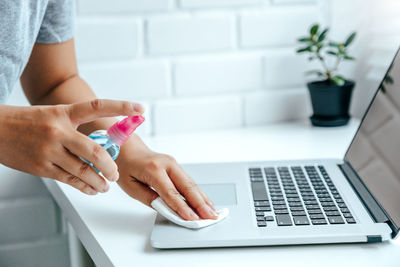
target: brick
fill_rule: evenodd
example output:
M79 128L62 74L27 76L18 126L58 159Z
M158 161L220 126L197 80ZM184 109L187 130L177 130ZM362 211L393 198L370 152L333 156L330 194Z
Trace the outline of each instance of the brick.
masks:
M321 68L316 61L309 62L305 56L301 55L297 55L294 50L283 51L272 53L268 53L265 57L264 80L267 87L275 88L280 87L290 87L301 86L305 85L307 76L306 78L305 71L312 69L321 69ZM310 76L313 80L316 77Z
M40 178L31 175L20 171L14 170L3 165L0 165L0 171L1 175L0 182L0 201L3 200L26 197L46 196L50 196L50 194Z
M252 5L259 4L263 3L263 0L180 0L180 6L184 8L194 8L215 7L230 7L239 6Z
M217 94L219 93L239 91L247 91L253 89L259 89L262 85L262 62L261 58L253 57L223 57L217 58L213 57L212 59L188 60L181 61L176 64L175 75L175 79L176 93L178 96L185 95Z
M311 24L320 21L318 14L321 12L315 7L283 7L278 8L272 8L266 11L255 11L243 13L240 20L240 44L244 47L269 46L273 46L292 45L296 43L297 39L301 36L306 35Z
M116 0L112 1L106 0L78 0L78 10L79 14L87 15L110 14L127 14L131 13L163 11L169 10L174 4L174 0Z
M77 56L79 61L98 60L106 60L131 59L138 55L140 43L139 37L140 31L139 21L130 19L95 19L80 19L77 24L75 37Z
M229 49L234 46L234 17L230 15L220 14L215 15L187 16L186 15L176 16L162 16L150 18L147 27L148 49L151 54L165 54L189 52L214 51Z
M4 267L27 266L54 267L54 266L61 267L67 267L71 266L69 257L68 240L66 235L59 235L59 236L27 243L20 243L0 246L0 266Z
M157 134L174 133L192 131L205 130L222 129L242 126L242 116L241 112L242 108L241 98L234 96L226 96L222 97L205 98L187 99L179 99L159 101L155 103L153 118L154 122L154 133Z
M145 60L143 61L136 61L132 63L113 63L88 65L81 67L81 75L91 86L97 95L102 98L118 99L134 101L144 98L154 98L168 96L170 89L170 68L166 61L150 60Z
M244 105L244 112L245 126L257 125L291 120L302 119L306 117L311 113L309 99L306 89L286 89L284 90L280 90L264 92L258 92L245 96Z
M57 220L57 208L51 197L38 197L34 198L23 198L11 200L0 200L0 244L14 243L19 242L52 236L57 233L57 229L58 225Z

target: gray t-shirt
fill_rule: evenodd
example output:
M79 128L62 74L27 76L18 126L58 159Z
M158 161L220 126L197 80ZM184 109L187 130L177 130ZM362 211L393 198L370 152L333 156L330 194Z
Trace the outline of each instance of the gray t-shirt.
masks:
M4 103L21 75L28 61L35 42L42 43L58 43L66 41L72 38L73 34L73 0L0 0L0 103Z

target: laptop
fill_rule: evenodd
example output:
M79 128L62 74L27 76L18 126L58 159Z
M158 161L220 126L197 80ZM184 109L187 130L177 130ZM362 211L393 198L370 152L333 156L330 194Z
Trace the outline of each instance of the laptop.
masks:
M310 160L201 164L191 164L183 166L186 171L200 183L200 187L207 193L217 206L229 208L230 214L225 220L212 226L197 230L186 229L169 222L158 214L151 236L151 245L159 249L213 247L259 246L301 244L382 242L396 237L399 233L400 219L400 55L398 51L363 118L359 128L343 159L322 159Z

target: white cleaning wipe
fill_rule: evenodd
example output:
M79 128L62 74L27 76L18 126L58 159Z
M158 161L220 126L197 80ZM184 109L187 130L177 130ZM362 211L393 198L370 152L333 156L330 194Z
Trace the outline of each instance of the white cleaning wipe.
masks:
M159 196L158 198L153 201L152 200L151 206L158 212L167 219L172 222L176 224L184 227L193 229L197 229L209 226L217 223L221 221L229 215L229 209L225 208L216 212L219 214L219 215L217 219L204 219L193 221L187 221L183 219L175 212L170 208L167 205Z

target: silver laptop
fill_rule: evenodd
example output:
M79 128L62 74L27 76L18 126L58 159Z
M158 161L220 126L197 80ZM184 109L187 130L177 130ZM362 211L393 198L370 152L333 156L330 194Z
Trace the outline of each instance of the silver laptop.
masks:
M216 225L197 230L193 230L174 225L158 215L151 236L152 247L166 249L171 248L222 247L330 243L380 242L395 238L399 232L400 220L400 53L398 52L393 61L368 109L356 134L343 159L327 159L288 161L199 164L184 165L185 170L196 180L217 206L230 208L230 216Z

